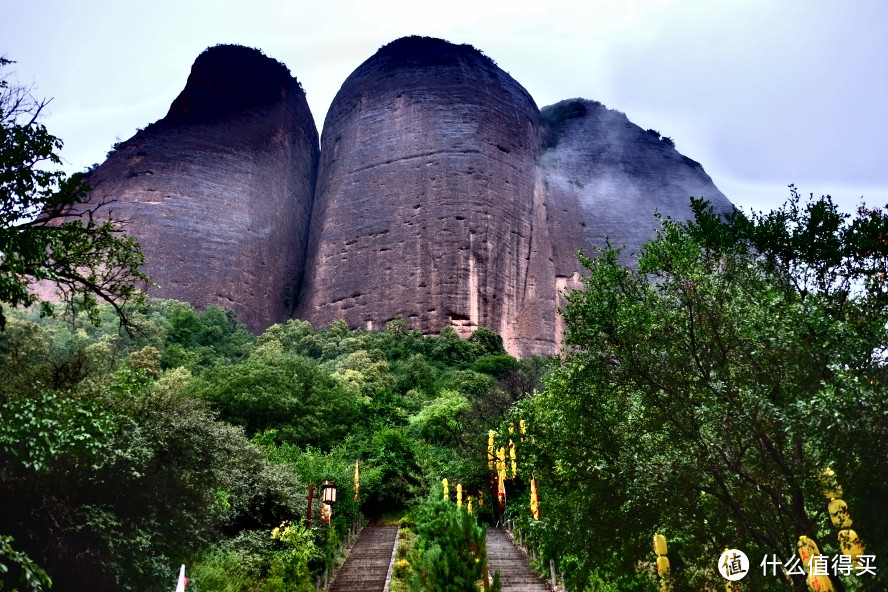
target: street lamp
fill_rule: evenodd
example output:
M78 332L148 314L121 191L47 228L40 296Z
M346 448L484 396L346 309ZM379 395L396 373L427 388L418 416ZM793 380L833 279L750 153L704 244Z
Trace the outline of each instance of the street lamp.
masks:
M322 487L322 499L323 503L330 505L335 504L337 492L335 484L329 480L325 480L325 481Z

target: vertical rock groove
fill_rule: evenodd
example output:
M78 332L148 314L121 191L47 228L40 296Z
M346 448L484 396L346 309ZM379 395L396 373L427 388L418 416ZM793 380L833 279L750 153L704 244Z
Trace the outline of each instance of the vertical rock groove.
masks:
M399 313L419 330L432 333L449 324L465 337L478 326L491 327L510 341L527 269L526 261L533 216L534 169L538 143L538 109L529 95L521 86L476 49L439 40L413 37L397 40L379 50L346 80L329 109L322 136L322 154L310 235L304 295L296 314L322 327L341 317L352 326L380 326Z

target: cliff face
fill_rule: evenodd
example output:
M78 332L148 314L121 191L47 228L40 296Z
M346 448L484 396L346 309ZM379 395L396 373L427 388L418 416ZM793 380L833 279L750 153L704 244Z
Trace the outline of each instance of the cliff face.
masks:
M553 241L556 276L564 278L570 277L579 269L575 251L581 249L589 255L604 244L607 236L616 247L625 246L621 257L627 263L655 233L659 226L654 213L680 220L692 219L689 196L708 199L717 213L729 213L734 207L715 186L700 164L680 154L669 140L631 123L623 113L609 109L594 101L573 99L542 109L545 137L539 160L545 179L549 204L549 226Z
M592 255L608 236L616 246L626 246L622 256L626 263L658 229L655 212L681 220L690 218L689 196L708 198L719 213L733 208L697 163L679 154L670 142L637 127L622 114L589 100L566 101L542 110L542 119L527 91L477 51L435 39L405 38L389 44L359 67L344 84L329 110L322 138L322 156L312 220L305 284L297 315L321 327L343 318L351 325L379 329L398 313L423 332L435 332L449 323L463 336L483 325L501 333L508 350L515 355L553 355L561 342L560 293L581 286L577 249Z
M404 38L382 48L347 79L330 107L322 135L322 154L312 220L305 282L297 316L323 327L340 318L355 326L379 329L398 313L423 332L435 332L449 324L464 336L481 325L502 333L507 343L515 342L514 323L524 296L534 217L535 160L538 148L538 110L527 91L476 49L427 38Z
M676 151L671 141L631 123L623 113L609 109L594 101L574 99L543 108L541 112L543 142L538 160L545 187L548 236L551 242L552 270L556 291L560 293L581 287L580 277L584 271L576 256L578 249L593 257L609 236L614 247L624 247L620 257L624 263L631 265L633 257L660 227L654 212L679 220L693 219L689 196L708 200L717 213L725 214L733 211L733 205L716 187L701 165ZM554 332L539 334L556 336L548 351L554 351L563 330L560 315L552 317ZM557 307L564 305L563 299L557 295Z
M449 324L465 337L481 325L500 332L510 353L520 356L554 354L561 342L561 293L581 286L577 249L592 255L608 236L627 262L658 229L655 212L681 220L690 218L689 196L708 199L719 214L733 209L699 164L679 154L669 140L632 124L625 115L588 100L567 100L539 111L526 90L479 51L437 39L410 37L391 42L360 66L344 83L326 116L319 162L317 133L301 87L284 66L254 50L233 46L215 46L197 58L186 86L165 117L121 144L92 176L91 203L110 202L104 208L142 243L155 296L180 299L202 308L213 303L232 310L255 332L294 314L320 328L344 318L350 326L377 329L399 314L414 328L432 334Z
M196 59L184 90L173 103L167 116L120 144L88 180L94 188L89 203L111 202L102 209L140 241L146 258L145 271L159 287L148 289L153 296L184 300L201 309L213 303L232 310L255 332L288 318L294 304L304 264L307 233L319 155L317 131L300 85L285 66L255 50L237 46L217 46L206 51Z

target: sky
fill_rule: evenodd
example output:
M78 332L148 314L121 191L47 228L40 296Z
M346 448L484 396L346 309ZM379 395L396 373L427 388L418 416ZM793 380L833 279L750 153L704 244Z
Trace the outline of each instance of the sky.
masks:
M539 107L574 97L592 99L625 113L632 122L671 137L681 153L700 162L724 194L743 209L770 210L783 204L793 183L804 194L831 194L842 210L852 213L862 201L871 206L888 205L888 0L602 0L534 2L526 0L365 1L241 0L135 2L130 0L1 0L0 5L0 54L17 62L12 70L20 83L34 85L36 96L52 98L44 125L65 143L62 154L68 173L102 161L114 142L163 117L183 87L195 57L210 45L234 43L258 48L286 65L303 86L320 133L328 107L347 76L381 46L405 35L427 35L476 46L529 91Z

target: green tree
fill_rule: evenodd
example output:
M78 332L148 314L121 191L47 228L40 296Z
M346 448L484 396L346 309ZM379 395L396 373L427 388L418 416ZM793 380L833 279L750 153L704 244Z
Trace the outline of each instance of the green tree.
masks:
M454 390L444 389L439 392L438 397L427 405L417 414L411 418L410 423L422 438L432 443L458 447L462 445L465 437L464 428L464 416L469 407L469 402L465 396Z
M327 448L340 439L352 428L351 422L357 411L357 395L310 361L292 353L280 351L275 341L261 347L239 364L211 368L192 382L189 388L190 393L209 402L225 421L242 426L250 436L269 429L277 429L281 440L298 445L312 445Z
M388 428L374 433L367 456L369 464L378 470L378 484L369 490L362 503L368 513L378 515L401 510L417 495L421 480L421 470L417 460L416 445L401 429Z
M500 335L485 327L478 327L469 337L467 341L478 345L480 350L480 355L506 355L502 338Z
M304 514L305 501L294 473L265 461L265 454L246 440L241 429L215 420L205 402L182 395L187 372L180 368L153 382L141 373L121 371L113 383L92 394L44 391L39 398L24 398L0 403L0 496L0 532L14 536L17 546L52 576L56 590L157 590L166 587L173 569L219 538L223 527L233 534L245 528L270 530L284 520Z
M103 217L105 203L85 203L89 189L81 173L68 177L61 171L45 166L62 164L58 154L63 143L39 121L48 101L36 99L29 88L10 81L7 68L13 61L0 57L0 304L0 330L6 322L2 304L13 306L39 304L44 315L53 315L53 303L34 291L35 285L44 280L55 286L67 305L75 305L88 313L92 322L98 322L98 302L103 301L114 307L123 323L128 324L126 309L128 303L141 301L143 295L137 289L149 280L140 269L145 260L135 239L125 236L108 217Z
M165 316L166 348L161 363L164 368L184 366L194 369L201 366L212 366L218 364L230 364L245 356L247 346L256 340L237 319L232 311L224 311L216 305L211 305L198 315L189 304L176 301L162 301ZM158 300L152 300L152 305L156 304Z
M869 553L885 553L886 521L876 507L886 495L888 464L882 452L888 440L888 406L885 359L888 313L885 282L888 224L884 211L861 209L853 219L839 213L828 197L802 204L794 191L792 200L776 212L720 220L701 202L694 202L696 220L685 224L665 219L661 233L641 251L636 271L622 266L610 247L598 259L580 258L588 272L583 289L570 294L564 313L569 351L548 381L545 393L523 408L536 435L531 463L543 485L543 512L549 522L546 544L560 553L576 556L581 567L575 584L584 583L598 571L617 578L633 572L637 561L650 560L650 535L658 529L670 538L677 583L697 587L719 583L706 567L725 547L744 549L755 564L766 554L788 560L801 534L817 539L823 553L839 552L816 481L821 468L831 466L843 477L856 528ZM750 584L759 589L778 589L786 583L753 570ZM795 588L805 590L804 578L797 578Z
M478 525L476 518L467 512L465 508L459 508L452 501L441 499L440 487L432 494L434 499L416 509L414 515L416 538L414 548L409 557L413 572L409 590L435 592L477 592L476 584L482 577L483 567L486 562L486 534L484 528Z
M6 590L8 589L17 590L17 588L8 588L7 583L18 581L30 592L42 592L45 586L48 590L52 585L52 580L45 571L36 564L25 554L14 549L12 545L14 541L12 537L0 535L0 589Z

